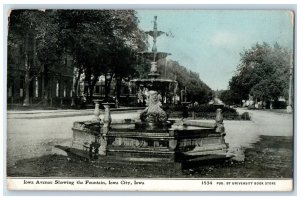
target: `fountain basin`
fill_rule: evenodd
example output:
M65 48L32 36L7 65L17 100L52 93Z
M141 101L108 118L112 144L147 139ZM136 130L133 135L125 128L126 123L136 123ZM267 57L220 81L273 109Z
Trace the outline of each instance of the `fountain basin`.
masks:
M217 159L227 159L231 157L227 152L228 146L225 142L225 132L217 132L217 126L216 122L182 121L168 121L167 126L163 128L141 127L142 122L138 120L131 120L127 119L125 120L113 121L107 134L103 134L102 129L103 125L98 122L93 121L79 122L74 122L73 127L73 138L71 147L55 146L67 152L70 157L75 157L83 159L87 161L94 161L99 162L99 165L114 164L127 164L139 166L148 165L160 166L164 168L167 166L173 170L177 170L194 165L201 165L202 161ZM98 150L94 151L97 147L95 143L99 143Z

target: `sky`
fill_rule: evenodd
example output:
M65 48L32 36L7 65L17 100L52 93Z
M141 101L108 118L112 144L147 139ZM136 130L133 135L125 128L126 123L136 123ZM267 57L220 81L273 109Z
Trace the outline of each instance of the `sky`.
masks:
M227 89L229 80L236 72L236 68L240 61L240 53L250 48L257 43L267 42L272 46L276 41L281 46L291 49L293 49L293 16L291 12L282 10L281 11L253 10L230 10L225 11L217 10L138 10L137 15L140 21L139 26L144 31L153 30L154 15L158 17L157 22L158 30L172 33L175 37L160 36L157 41L157 50L173 54L167 58L177 61L182 65L191 70L198 73L203 81L214 90ZM152 46L152 38L149 36L150 51Z

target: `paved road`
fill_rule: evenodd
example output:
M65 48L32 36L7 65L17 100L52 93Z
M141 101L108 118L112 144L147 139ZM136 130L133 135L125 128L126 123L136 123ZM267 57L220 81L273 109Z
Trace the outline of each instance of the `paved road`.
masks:
M7 119L34 119L41 118L39 119L46 118L67 117L82 116L93 115L93 109L79 110L73 110L69 109L71 110L41 110L21 111L8 111L7 114Z
M28 114L26 111L17 113L7 113L7 162L9 166L13 165L17 161L21 159L36 157L52 153L57 153L64 154L64 152L52 146L59 144L62 145L70 145L72 138L72 131L71 129L74 121L85 121L93 119L93 110L81 110L83 111L65 112L39 112ZM138 111L126 111L128 112L112 113L112 119L129 118L134 118L138 116Z
M7 143L8 147L7 158L7 162L10 167L12 165L17 161L21 159L41 156L46 154L57 153L65 154L64 152L52 147L57 144L66 145L71 145L72 135L71 127L74 121L79 121L90 120L92 117L92 111L82 111L82 116L77 115L80 114L64 116L66 115L59 116L59 114L55 112L43 113L40 114L36 113L27 114L27 119L24 113L8 113L7 118ZM292 115L262 111L251 110L250 112L253 117L253 121L224 121L227 135L225 141L229 143L231 152L236 153L242 152L243 149L249 147L254 143L258 141L260 135L283 136L293 136L293 126ZM127 112L123 113L112 113L112 119L129 118L136 118L139 114L135 111ZM243 157L243 153L239 156Z
M249 112L252 117L252 121L224 121L224 123L227 135L226 136L226 142L228 142L230 146L230 151L242 157L239 159L243 159L243 150L250 147L260 139L259 137L260 135L275 136L293 136L293 115L291 114L280 113L272 112L265 110L250 110L238 109L238 113Z

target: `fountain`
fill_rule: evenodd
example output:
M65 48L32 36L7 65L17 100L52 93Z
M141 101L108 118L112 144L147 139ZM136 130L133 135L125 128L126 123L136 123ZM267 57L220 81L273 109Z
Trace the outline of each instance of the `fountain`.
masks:
M150 92L149 95L147 93L147 100L149 100L150 95L154 94L155 95L160 95L164 94L168 91L170 90L170 86L172 85L176 85L178 83L174 80L163 78L159 78L160 74L158 72L157 65L157 61L162 59L166 59L166 57L171 54L170 53L162 52L158 52L156 46L157 38L162 35L166 33L165 32L157 30L157 16L155 16L154 19L154 26L152 31L145 32L153 38L153 42L152 51L150 52L142 52L140 53L143 58L153 61L151 63L150 73L148 75L148 79L135 79L131 81L132 85L135 85L139 90L143 89L159 92L158 94L156 93Z
M134 119L124 119L120 120L112 119L110 112L110 105L107 103L102 103L105 108L104 119L99 121L99 102L96 102L95 110L93 120L81 122L74 122L73 127L73 138L71 147L57 145L57 147L67 152L69 157L75 157L89 161L97 162L101 165L110 164L108 165L117 164L122 165L127 164L137 166L160 166L161 168L173 173L184 167L190 166L194 164L198 165L207 160L218 159L227 159L232 156L227 153L228 145L225 141L225 131L221 109L217 109L216 119L215 121L175 120L168 120L167 114L161 107L161 103L159 97L159 92L162 87L168 87L170 83L174 83L174 80L163 79L159 79L160 74L157 72L156 59L157 55L163 57L169 55L166 53L158 53L156 47L156 38L164 32L157 31L156 17L155 16L154 26L154 30L149 32L153 39L153 45L152 52L144 54L153 58L149 79L136 79L132 81L139 86L141 85L149 90L147 100L147 105L146 109L139 113L139 117Z

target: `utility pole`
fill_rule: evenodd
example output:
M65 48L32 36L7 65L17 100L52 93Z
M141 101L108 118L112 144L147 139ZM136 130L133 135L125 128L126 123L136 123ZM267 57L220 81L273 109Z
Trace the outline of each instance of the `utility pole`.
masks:
M290 67L289 82L289 90L288 101L288 105L286 109L287 111L287 113L292 113L293 111L292 104L292 100L293 96L292 98L293 88L293 54L291 54L290 57Z

